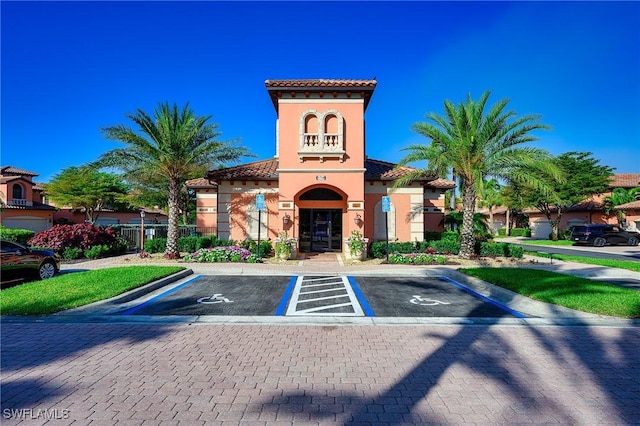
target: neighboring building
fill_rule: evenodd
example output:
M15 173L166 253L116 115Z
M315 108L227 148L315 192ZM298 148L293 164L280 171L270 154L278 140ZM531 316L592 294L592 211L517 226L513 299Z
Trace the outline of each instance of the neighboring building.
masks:
M55 208L46 204L43 195L43 188L32 180L39 174L10 166L1 166L0 171L0 196L2 203L0 218L0 222L4 227L27 229L37 232L50 228L53 224Z
M80 209L74 209L66 207L59 208L47 202L43 187L32 180L39 174L10 166L2 166L0 170L0 199L2 199L2 210L0 214L0 223L7 228L14 228L27 229L37 232L48 229L55 224L63 224L84 223L86 219L85 213ZM105 209L100 212L95 225L140 224L141 220L139 210L123 211L116 211ZM145 224L168 224L167 215L157 207L152 209L145 209Z
M592 223L601 223L618 224L615 212L609 215L605 214L603 203L605 198L610 195L614 189L619 188L629 189L640 187L640 173L613 174L608 191L602 194L596 194L571 208L563 214L559 227L560 231L574 226ZM533 238L547 239L551 231L551 226L545 215L538 210L530 207L522 212L529 216L529 225L531 229ZM619 210L624 210L628 227L632 229L640 229L640 205L636 202L619 206ZM504 226L506 222L506 209L502 207L494 208L494 226L496 230ZM486 214L486 209L479 212ZM556 211L552 210L554 216Z
M624 213L627 225L627 229L630 230L636 231L640 230L640 201L636 201L624 204L623 204L614 208L614 210L619 210Z
M273 238L283 231L298 240L300 252L345 251L344 240L354 231L360 231L371 241L385 239L387 226L390 240L422 241L426 230L443 230L444 192L454 186L453 182L429 176L392 192L391 187L394 180L411 169L407 167L396 169L392 163L367 158L364 115L377 84L376 80L267 80L265 84L276 111L275 158L208 172L206 178L189 181L187 185L197 193L197 227L216 227L219 238L229 238L239 241L246 239ZM382 197L389 195L391 203L385 227L385 214L382 209ZM256 211L256 197L259 193L265 196L265 212Z

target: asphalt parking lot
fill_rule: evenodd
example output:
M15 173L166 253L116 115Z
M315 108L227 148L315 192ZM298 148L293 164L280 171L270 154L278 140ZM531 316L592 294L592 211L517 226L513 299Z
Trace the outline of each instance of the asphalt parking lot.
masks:
M344 275L264 276L221 276L199 275L159 291L150 297L128 304L127 308L114 314L121 316L143 315L148 316L196 315L201 316L277 316L384 317L454 317L487 318L524 318L524 315L485 297L446 277L356 277Z

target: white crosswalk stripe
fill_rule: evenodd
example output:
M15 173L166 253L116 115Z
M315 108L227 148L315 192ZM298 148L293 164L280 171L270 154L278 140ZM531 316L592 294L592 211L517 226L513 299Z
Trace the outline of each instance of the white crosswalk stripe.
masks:
M305 315L324 316L364 316L364 313L350 284L346 276L316 277L311 277L298 276L286 314L288 316L300 316Z

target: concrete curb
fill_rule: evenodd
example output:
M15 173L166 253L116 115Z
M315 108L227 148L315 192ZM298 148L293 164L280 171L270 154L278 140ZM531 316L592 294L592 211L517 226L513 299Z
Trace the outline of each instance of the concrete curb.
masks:
M125 303L135 300L175 282L194 274L191 269L187 269L161 279L105 300L99 301L86 305L52 314L52 316L77 315L87 315L99 311L103 308Z

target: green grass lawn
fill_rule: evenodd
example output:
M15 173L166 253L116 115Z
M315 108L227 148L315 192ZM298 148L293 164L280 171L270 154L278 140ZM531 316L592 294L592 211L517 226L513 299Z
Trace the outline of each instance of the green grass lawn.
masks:
M115 296L185 269L179 266L136 266L111 268L64 274L47 280L31 282L2 290L0 294L0 315L45 315L81 306Z
M623 269L636 272L640 272L640 262L637 261L600 258L593 258L589 257L559 254L553 254L553 259L595 265ZM540 257L548 258L551 256L546 253L542 253L534 251L525 251L525 254Z
M507 289L536 300L590 313L625 318L640 318L640 291L578 277L542 270L523 268L466 268L459 271L461 272Z
M185 269L179 266L133 266L112 268L65 274L47 280L28 283L3 290L0 294L0 314L5 315L45 315L107 299ZM628 318L640 318L640 292L613 285L543 270L520 268L467 268L460 271L534 299L590 313ZM604 259L592 259L600 262Z
M521 244L535 245L548 246L572 246L574 245L572 241L566 240L559 240L555 241L551 240L525 240L527 241L522 241Z

